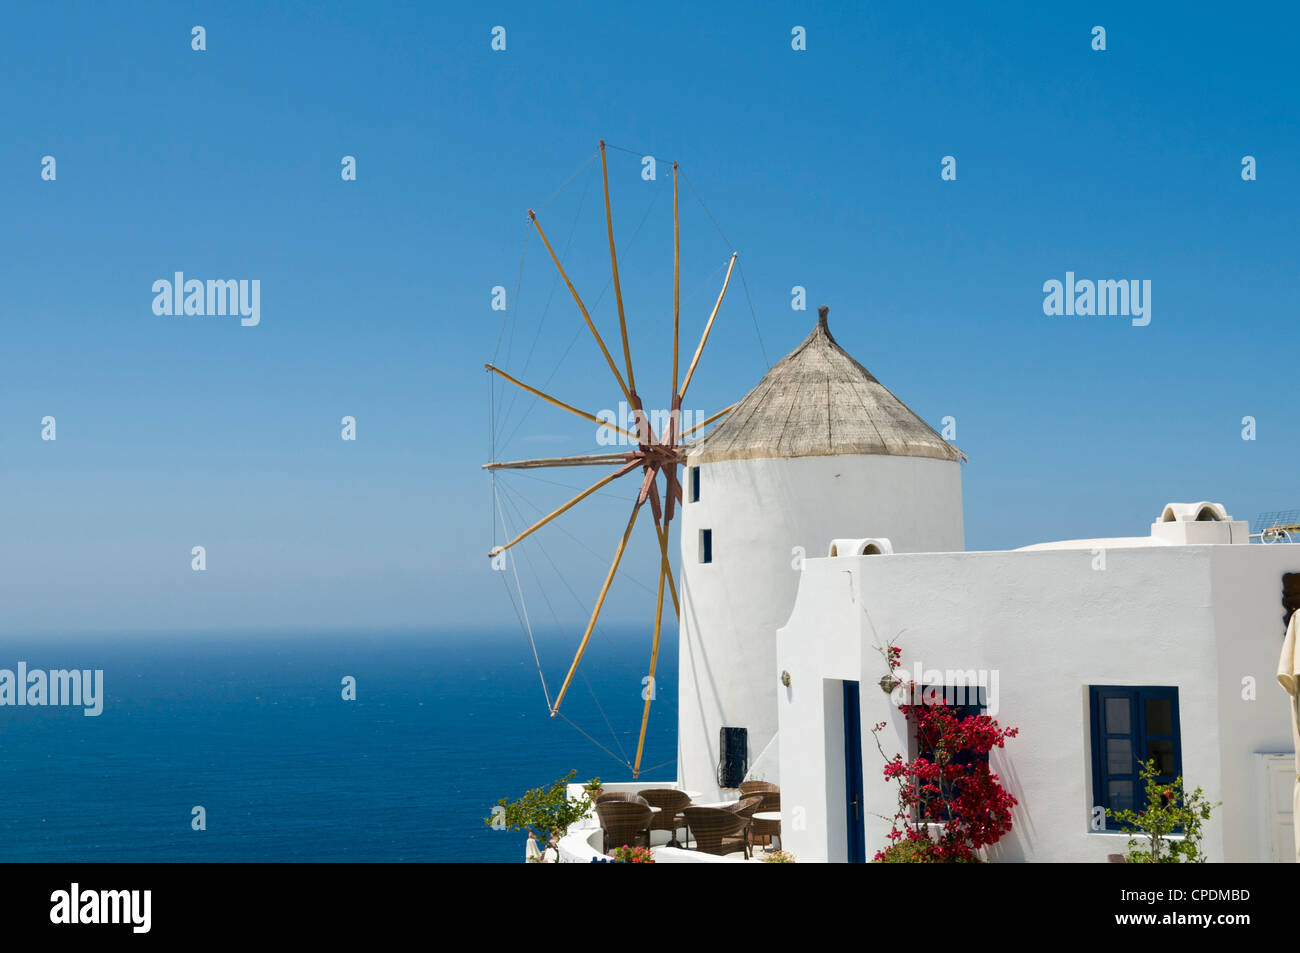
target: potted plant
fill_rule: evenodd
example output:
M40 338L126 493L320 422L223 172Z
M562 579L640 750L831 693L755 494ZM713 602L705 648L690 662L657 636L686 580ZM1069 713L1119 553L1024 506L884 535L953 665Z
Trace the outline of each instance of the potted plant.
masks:
M568 787L577 772L572 769L566 776L545 787L529 790L513 803L503 797L494 808L491 817L485 819L486 826L513 831L528 830L550 845L562 839L569 828L589 814L592 804L592 798L585 793L579 798L569 798Z
M584 790L593 803L596 801L603 792L602 782L598 776L588 781L584 786Z
M648 848L637 846L624 845L608 852L608 856L616 863L655 863L653 852Z

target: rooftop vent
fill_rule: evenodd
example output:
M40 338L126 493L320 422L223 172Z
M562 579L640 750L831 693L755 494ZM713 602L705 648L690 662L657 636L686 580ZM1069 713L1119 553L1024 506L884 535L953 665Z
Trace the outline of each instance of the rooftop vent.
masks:
M879 555L893 554L892 542L887 538L870 538L850 539L832 539L829 551L829 557L846 556Z
M1194 521L1200 522L1211 521L1227 521L1231 519L1222 504L1203 501L1196 503L1168 503L1164 508L1159 522Z
M1222 504L1205 501L1194 503L1169 503L1164 507L1160 517L1152 526L1151 535L1167 543L1188 545L1201 544L1245 544L1249 542L1249 525L1244 521L1233 520Z

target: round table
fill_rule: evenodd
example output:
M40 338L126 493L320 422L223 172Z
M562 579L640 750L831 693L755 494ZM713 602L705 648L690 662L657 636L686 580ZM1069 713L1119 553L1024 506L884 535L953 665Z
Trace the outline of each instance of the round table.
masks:
M780 823L782 814L778 811L766 811L764 812L757 812L751 816L754 820L772 823ZM769 840L769 846L764 850L771 850L771 845ZM779 833L773 836L780 837ZM769 835L760 835L764 837Z

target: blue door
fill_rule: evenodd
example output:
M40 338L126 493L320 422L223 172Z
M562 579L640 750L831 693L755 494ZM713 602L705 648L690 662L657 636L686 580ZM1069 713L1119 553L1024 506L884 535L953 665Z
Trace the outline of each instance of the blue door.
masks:
M844 715L847 860L851 863L864 863L866 859L864 817L860 703L859 682L846 680L843 684L844 703L843 707Z

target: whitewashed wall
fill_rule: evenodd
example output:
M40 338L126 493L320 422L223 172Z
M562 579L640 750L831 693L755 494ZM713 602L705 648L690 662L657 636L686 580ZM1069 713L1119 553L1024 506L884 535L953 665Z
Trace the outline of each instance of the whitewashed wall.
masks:
M682 553L679 682L679 783L686 788L717 796L716 771L720 726L747 727L751 760L765 748L777 728L777 683L772 674L776 655L776 631L789 617L799 579L792 550L799 545L812 557L824 555L833 536L887 536L898 552L959 551L963 548L960 464L925 458L858 455L707 463L701 466L701 500L689 503L689 470L681 527ZM713 531L713 563L700 564L699 535L704 527Z
M919 660L926 669L997 669L999 721L1022 730L991 763L1020 803L1014 814L1015 830L991 851L993 861L1098 861L1125 849L1126 836L1091 832L1091 747L1088 696L1089 685L1173 685L1178 687L1184 772L1190 785L1225 803L1205 830L1211 860L1263 860L1257 829L1262 799L1253 782L1252 752L1290 750L1287 705L1272 677L1281 641L1281 573L1300 567L1300 546L1220 546L1125 547L1107 550L1105 570L1095 570L1090 549L849 557L808 562L793 615L780 633L772 673L790 670L792 686L779 697L784 842L803 861L844 859L843 762L838 679L857 677L861 685L868 858L887 843L888 823L870 815L893 815L897 789L880 775L882 763L869 727L883 720L886 752L907 751L906 722L876 685L885 668L872 646L897 635L906 667ZM1249 674L1258 680L1258 701L1241 701L1241 679Z

